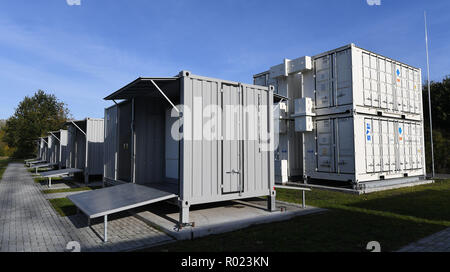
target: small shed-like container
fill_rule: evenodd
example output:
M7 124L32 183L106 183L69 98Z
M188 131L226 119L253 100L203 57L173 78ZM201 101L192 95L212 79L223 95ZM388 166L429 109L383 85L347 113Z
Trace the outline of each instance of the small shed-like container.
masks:
M66 168L82 169L84 173L85 182L88 183L90 176L103 176L103 154L104 132L104 123L103 119L87 118L85 120L73 121L67 123L68 138L67 149L67 160Z
M60 131L50 132L49 135L49 163L57 163L59 168L65 168L67 164L66 157L67 159L67 146L68 134L67 130L58 130Z
M263 196L268 196L268 205L270 210L275 209L274 170L273 150L274 136L272 115L273 95L273 87L257 86L193 75L187 71L182 71L178 76L166 78L139 78L104 99L123 101L105 110L105 135L104 182L112 184L134 183L164 190L177 195L180 209L180 223L188 223L188 212L191 205ZM228 109L235 110L230 115Z
M49 162L49 141L50 137L47 136L42 138L42 142L43 148L42 147L43 160Z

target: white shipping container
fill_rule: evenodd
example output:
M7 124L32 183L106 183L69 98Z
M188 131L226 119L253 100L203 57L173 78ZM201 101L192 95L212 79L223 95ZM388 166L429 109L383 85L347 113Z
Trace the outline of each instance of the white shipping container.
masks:
M288 177L282 180L292 180L291 159L302 162L303 178L312 178L358 182L425 175L424 162L422 91L421 80L421 70L411 66L350 44L309 58L302 58L306 62L301 71L292 69L293 65L289 59L267 71L254 76L254 84L275 85L275 93L287 97L287 119L292 119L297 126L297 132L292 133L292 126L287 126L289 137L280 136L280 147L287 147L280 150L287 153L281 158L288 158ZM312 111L313 133L303 127L305 115L301 109L300 99L312 99ZM291 148L294 141L300 141L302 148ZM307 59L311 60L311 65L307 65ZM294 105L299 109L295 113Z
M422 129L420 122L408 121L391 118L377 117L361 115L339 115L331 117L316 117L316 131L305 135L305 146L308 151L305 159L311 163L306 163L305 175L310 178L327 179L356 182L426 175L422 167L424 159Z
M358 47L353 44L311 57L313 65L312 70L303 70L301 79L302 93L303 97L309 97L313 99L315 109L318 115L356 110L370 114L382 112L391 117L400 117L405 114L408 119L420 120L422 112L422 102L421 70L416 68ZM269 71L255 75L254 80L255 84L266 86L270 84L276 87L275 92L286 96L290 99L294 99L289 92L293 87L290 78L297 75L286 75L280 72L288 69L291 65L288 59L285 63L275 66Z

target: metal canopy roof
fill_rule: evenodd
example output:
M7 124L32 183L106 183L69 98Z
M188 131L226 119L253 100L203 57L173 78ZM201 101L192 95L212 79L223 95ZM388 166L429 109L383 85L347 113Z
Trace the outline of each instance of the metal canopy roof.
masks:
M179 94L179 81L180 77L171 77L163 78L159 77L157 78L141 77L123 87L117 91L108 96L103 99L108 100L120 100L124 99L127 100L136 97L140 96L153 97L160 97L160 93L157 89L152 83L152 80L161 88L168 97L177 97Z
M289 99L287 97L277 94L274 93L274 102L277 103L283 100L284 101L288 101Z

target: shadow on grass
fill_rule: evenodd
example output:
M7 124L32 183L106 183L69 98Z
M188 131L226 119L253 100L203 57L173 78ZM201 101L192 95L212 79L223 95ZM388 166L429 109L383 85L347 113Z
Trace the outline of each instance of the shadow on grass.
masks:
M67 216L74 215L77 213L77 209L76 207L69 199L65 198L58 198L56 199L50 199L49 201L50 203L58 214L64 217Z
M428 189L428 190L406 193L399 195L385 197L361 201L347 205L347 206L385 212L395 213L401 215L411 216L424 219L442 221L448 221L450 224L450 190L440 190Z
M234 232L210 236L190 241L184 241L149 249L145 251L171 251L182 252L211 250L212 251L232 251L249 252L253 251L286 252L367 252L366 246L369 241L379 241L384 252L398 250L403 246L431 234L442 230L444 226L433 224L412 222L408 220L379 216L358 212L336 209L327 213L298 217L287 221L254 226Z

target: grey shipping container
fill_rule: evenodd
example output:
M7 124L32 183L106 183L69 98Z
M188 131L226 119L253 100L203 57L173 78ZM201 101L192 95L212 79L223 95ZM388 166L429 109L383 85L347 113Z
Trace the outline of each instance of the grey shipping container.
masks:
M60 131L50 132L48 137L49 139L49 162L52 163L57 163L59 168L65 168L67 164L66 157L67 159L67 150L68 134L67 130L58 130Z
M274 135L272 115L273 95L273 88L244 84L194 75L187 71L182 71L176 77L160 78L139 78L104 99L109 100L124 100L105 110L105 135L104 182L111 184L134 183L164 190L177 195L180 209L180 223L187 223L190 205L263 196L268 196L268 207L275 210L274 170L274 154L270 146L274 141ZM215 107L218 106L219 112L237 105L238 110L230 116L225 114L220 118L207 118L201 115ZM252 118L244 108L254 105L257 109ZM216 137L207 138L208 130L217 132ZM237 133L237 138L227 136L230 132ZM181 128L177 128L177 122L181 122ZM257 136L249 138L250 134Z
M85 120L73 121L67 123L68 138L67 151L67 163L66 167L69 168L81 169L84 173L85 182L88 183L90 176L103 176L103 155L104 133L104 119L86 118Z

